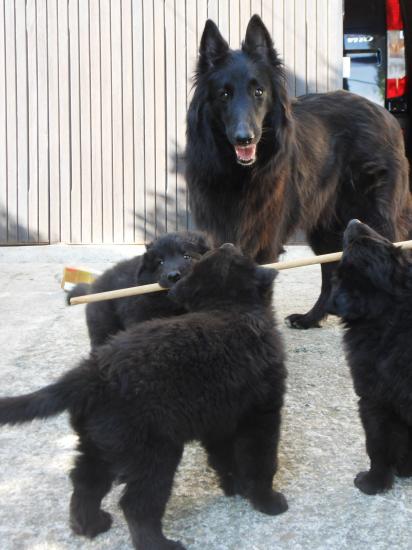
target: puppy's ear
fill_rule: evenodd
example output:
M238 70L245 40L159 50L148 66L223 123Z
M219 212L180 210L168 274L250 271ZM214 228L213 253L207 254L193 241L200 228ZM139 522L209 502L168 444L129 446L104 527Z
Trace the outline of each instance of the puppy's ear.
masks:
M211 69L221 60L225 57L229 50L229 45L224 39L215 23L210 19L206 21L199 48L199 55L197 71L199 73L204 73Z
M261 18L257 14L253 15L248 24L244 41L241 49L247 53L253 53L267 55L267 51L273 50L273 41L268 31Z
M260 290L264 292L271 290L274 281L278 274L278 271L272 268L256 267L256 272L255 270L256 277L258 284Z
M148 243L145 243L145 247L147 251L151 249L153 246L154 242L152 241Z
M147 252L141 256L140 261L137 267L136 274L137 281L138 283L140 279L144 270L146 269L148 261L148 256ZM145 246L148 250L148 246L151 246L152 243L148 243L150 244Z

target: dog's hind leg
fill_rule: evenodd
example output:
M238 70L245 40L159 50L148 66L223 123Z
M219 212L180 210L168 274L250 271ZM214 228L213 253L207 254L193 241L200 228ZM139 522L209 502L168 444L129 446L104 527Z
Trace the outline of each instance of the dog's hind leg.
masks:
M409 437L407 425L394 413L362 397L359 403L359 409L366 436L366 448L371 462L369 471L361 472L356 476L354 483L364 493L371 495L379 493L392 488L394 472L398 459L407 452L408 441Z
M280 514L288 509L287 501L282 494L273 490L272 485L274 475L277 469L277 450L280 426L280 409L270 411L256 411L248 416L240 425L236 434L235 443L235 456L237 476L242 495L247 498L257 510L270 515Z
M70 524L73 531L77 534L92 538L103 532L107 531L111 526L112 520L110 514L100 509L102 499L109 491L112 485L113 477L108 464L101 459L99 451L92 443L80 440L79 449L81 454L76 457L75 466L70 475L73 485L73 492L70 504Z
M162 533L162 519L166 505L171 493L175 473L183 451L183 446L178 446L174 442L158 441L151 439L150 444L132 453L127 464L122 465L121 479L126 482L126 487L120 503L129 527L134 547L140 550L184 550L184 546L179 542L167 539Z
M239 487L237 487L234 454L234 442L232 437L229 437L223 441L203 442L203 445L208 455L208 460L209 464L216 472L219 479L220 485L226 496L232 496L239 493Z

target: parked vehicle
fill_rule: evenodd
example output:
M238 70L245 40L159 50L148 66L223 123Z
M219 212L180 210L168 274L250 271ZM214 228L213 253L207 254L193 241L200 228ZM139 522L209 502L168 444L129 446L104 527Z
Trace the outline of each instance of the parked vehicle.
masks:
M408 125L408 110L407 89L408 81L405 56L405 28L402 16L401 0L344 0L344 88L363 96L387 108L398 120L406 132Z

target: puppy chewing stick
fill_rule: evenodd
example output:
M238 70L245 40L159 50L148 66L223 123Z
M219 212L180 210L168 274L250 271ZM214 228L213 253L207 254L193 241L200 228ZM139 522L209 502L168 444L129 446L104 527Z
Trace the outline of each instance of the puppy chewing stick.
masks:
M70 304L73 305L101 301L115 299L130 296L135 296L153 292L163 291L169 289L161 287L157 282L152 284L144 285L105 292L74 297L70 300ZM278 270L282 270L312 265L339 261L342 256L342 252L336 252L327 254L274 263L262 265L262 267L271 268ZM412 240L398 242L393 245L406 249L412 249Z

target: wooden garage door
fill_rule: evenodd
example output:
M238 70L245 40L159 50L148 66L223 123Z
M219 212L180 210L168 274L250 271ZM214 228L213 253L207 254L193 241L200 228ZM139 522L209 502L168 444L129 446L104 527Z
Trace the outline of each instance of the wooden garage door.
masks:
M75 243L142 242L161 232L182 229L190 226L185 185L182 177L185 134L185 115L191 90L190 80L202 29L207 18L213 18L233 47L238 47L251 14L259 13L270 30L287 66L290 92L298 95L311 91L323 91L341 87L342 0L7 0L0 1L0 243L70 242Z

